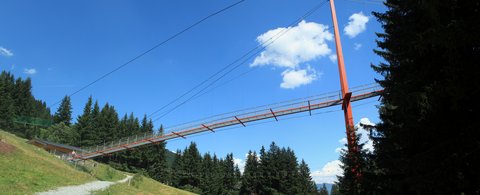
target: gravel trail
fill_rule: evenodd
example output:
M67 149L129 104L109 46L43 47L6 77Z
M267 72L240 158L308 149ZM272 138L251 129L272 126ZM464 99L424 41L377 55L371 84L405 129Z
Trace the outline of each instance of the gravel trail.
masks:
M94 191L102 190L107 188L112 185L120 183L124 183L128 181L133 177L128 175L123 179L115 182L105 181L96 181L80 185L72 186L59 187L59 188L45 192L42 192L36 194L38 195L88 195L92 193Z

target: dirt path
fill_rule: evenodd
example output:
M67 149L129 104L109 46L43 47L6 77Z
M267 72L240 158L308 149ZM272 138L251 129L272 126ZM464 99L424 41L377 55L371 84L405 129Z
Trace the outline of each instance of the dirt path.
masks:
M86 195L90 194L94 191L102 190L107 188L111 186L112 185L120 183L124 183L128 181L133 177L128 175L123 179L115 182L105 181L96 181L80 185L74 186L67 186L58 188L50 191L37 193L37 195L66 195L64 194L71 195Z

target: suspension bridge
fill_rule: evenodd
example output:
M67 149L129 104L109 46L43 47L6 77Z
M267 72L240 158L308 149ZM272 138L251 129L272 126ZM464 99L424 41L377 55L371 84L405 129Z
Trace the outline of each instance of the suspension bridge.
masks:
M69 159L74 161L83 160L127 150L134 149L138 147L162 142L178 138L185 139L189 136L196 134L207 132L213 133L222 128L234 126L241 126L245 127L254 122L264 120L272 120L279 121L284 116L308 112L311 115L313 111L334 106L341 106L343 110L348 106L349 102L353 102L373 97L378 96L384 91L378 84L370 84L353 88L346 96L342 97L341 92L339 91L313 96L286 101L274 104L271 104L218 115L202 120L190 122L179 126L166 129L167 133L163 134L156 133L150 134L145 133L124 138L114 141L95 146L81 148L76 155Z

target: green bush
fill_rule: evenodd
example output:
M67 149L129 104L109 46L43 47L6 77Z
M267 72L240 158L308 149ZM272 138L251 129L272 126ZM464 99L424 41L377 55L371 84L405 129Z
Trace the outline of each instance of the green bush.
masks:
M113 179L115 177L115 173L116 174L114 169L110 167L107 167L106 170L106 178L111 179Z
M132 177L130 181L131 185L135 187L135 188L139 188L140 183L143 181L143 172L139 172L137 173Z

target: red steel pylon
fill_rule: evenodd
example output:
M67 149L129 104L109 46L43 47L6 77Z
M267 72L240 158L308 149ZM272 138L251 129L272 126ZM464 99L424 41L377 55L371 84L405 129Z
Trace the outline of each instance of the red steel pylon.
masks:
M335 8L334 0L330 0L330 5L333 23L334 29L334 35L336 46L336 50L340 79L341 89L343 101L342 108L344 112L344 115L346 127L346 132L348 144L348 150L349 154L358 152L358 146L356 142L356 138L354 124L350 102L350 99L352 94L349 90L345 68L343 55L339 32L338 25ZM360 175L358 171L359 166L357 163L352 170L353 173L359 177Z

